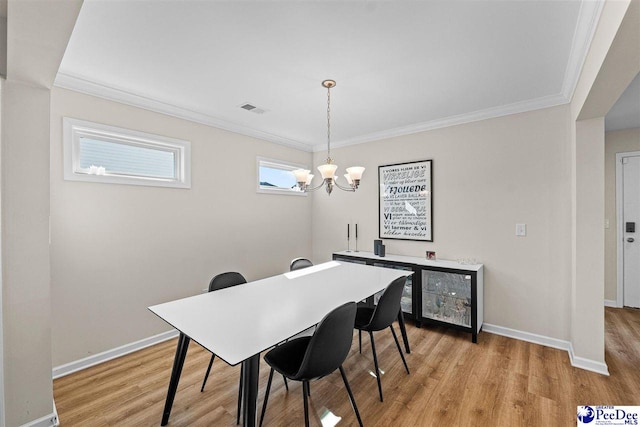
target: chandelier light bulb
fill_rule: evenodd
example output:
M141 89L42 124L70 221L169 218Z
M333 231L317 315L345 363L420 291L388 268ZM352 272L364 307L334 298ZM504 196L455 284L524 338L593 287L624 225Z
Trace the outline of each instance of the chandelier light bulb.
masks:
M354 166L355 167L350 167L346 169L347 173L348 173L352 180L360 180L365 169L364 167Z
M317 167L318 171L319 170L321 174L323 179L333 179L335 172L338 167L337 165L331 164L325 164Z
M310 170L301 169L297 169L292 171L296 179L296 182L301 182L306 183Z

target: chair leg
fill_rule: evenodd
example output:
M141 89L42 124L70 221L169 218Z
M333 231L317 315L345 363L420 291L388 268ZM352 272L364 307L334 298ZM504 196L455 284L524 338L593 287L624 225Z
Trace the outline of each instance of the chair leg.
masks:
M376 377L378 386L380 401L383 402L383 396L381 382L381 378L380 370L378 364L377 356L376 352L374 339L372 331L369 331L374 362L375 370Z
M240 422L240 417L242 401L243 379L244 370L244 366L245 365L241 364L241 368L239 384L238 402L237 405L237 420L236 424L238 425Z
M289 391L287 379L283 374L283 378L286 390Z
M308 399L308 381L303 381L303 393L304 407L305 427L309 427L309 420Z
M342 365L339 368L340 372L351 402L352 406L357 418L360 427L363 427L363 425L357 406L353 395L351 390Z
M407 354L410 354L410 347L406 330L406 327L404 319L402 308L400 308L397 320L398 320L399 325L401 334L404 342L405 349Z
M212 353L212 355L207 369L205 375L202 385L201 390L202 393L209 375L211 369L215 358L215 354Z
M362 330L358 330L359 340L359 349L360 355L362 352Z
M261 414L259 426L262 427L262 426L264 419L269 395L273 376L274 370L275 369L271 368L267 385L265 392L265 394Z
M394 339L398 350L400 354L407 373L408 374L410 374L409 369L402 351L396 334L392 325L389 325L390 328Z

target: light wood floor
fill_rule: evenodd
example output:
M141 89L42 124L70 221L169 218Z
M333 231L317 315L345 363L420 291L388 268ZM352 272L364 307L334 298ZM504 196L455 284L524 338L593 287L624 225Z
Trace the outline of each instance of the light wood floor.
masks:
M611 375L608 377L571 367L566 352L486 333L479 334L479 344L471 344L470 335L441 328L407 326L413 351L406 357L412 374L407 376L388 329L376 334L376 343L383 376L384 404L378 401L375 378L369 373L373 365L368 338L363 337L363 354L358 354L356 334L352 349L344 365L365 426L575 426L577 405L640 405L640 310L606 308L606 359ZM160 421L176 344L175 339L54 381L54 395L62 427L83 426L158 426ZM169 426L233 426L235 422L239 369L216 360L204 393L200 393L200 384L211 354L192 342L190 346L170 419ZM335 373L311 384L311 425L321 426L319 415L329 411L343 419L338 425L357 425L339 374ZM304 425L300 383L292 383L287 394L281 377L275 376L264 426ZM263 361L261 367L259 405L260 410L268 369Z

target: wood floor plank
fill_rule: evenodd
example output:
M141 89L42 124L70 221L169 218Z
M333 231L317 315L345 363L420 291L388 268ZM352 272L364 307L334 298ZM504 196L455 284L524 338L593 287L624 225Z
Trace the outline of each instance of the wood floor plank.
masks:
M365 425L369 427L404 426L558 426L575 425L577 405L640 405L640 310L606 308L606 359L611 375L605 376L571 367L567 352L481 332L478 344L471 343L468 334L439 327L417 328L409 323L407 329L412 350L406 357L412 374L407 375L389 331L381 331L375 335L382 376L385 401L379 402L369 338L363 336L363 353L358 353L357 333L344 367ZM159 426L177 340L171 340L55 380L54 395L62 427ZM189 349L168 426L235 426L239 373L239 367L231 367L219 360L215 362L204 392L200 393L200 386L211 354L193 342ZM340 417L339 426L357 426L356 420L340 376L337 372L311 383L310 413L312 426L320 426L322 417ZM281 377L275 375L264 426L304 425L301 385L290 381L290 391L286 391ZM269 370L262 360L260 367L258 404L260 411Z

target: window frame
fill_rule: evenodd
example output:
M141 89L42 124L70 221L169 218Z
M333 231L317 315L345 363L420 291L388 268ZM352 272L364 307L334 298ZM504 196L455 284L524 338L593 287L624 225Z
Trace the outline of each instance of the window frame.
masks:
M191 143L188 141L92 122L72 118L64 117L63 122L64 180L100 183L148 186L191 189ZM168 151L174 153L175 178L164 178L139 175L107 173L103 175L90 174L80 166L80 137L89 137L97 140L163 151Z
M275 187L265 187L260 185L260 166L266 166L278 169L292 171L298 169L307 169L307 167L303 165L281 160L256 156L256 189L257 193L270 194L275 194L299 196L307 196L306 192L298 191L290 189L286 189Z

